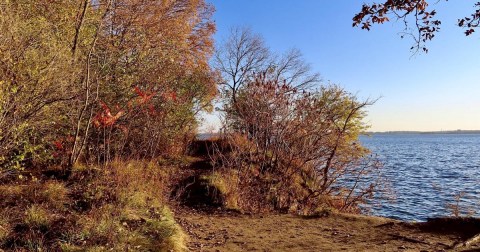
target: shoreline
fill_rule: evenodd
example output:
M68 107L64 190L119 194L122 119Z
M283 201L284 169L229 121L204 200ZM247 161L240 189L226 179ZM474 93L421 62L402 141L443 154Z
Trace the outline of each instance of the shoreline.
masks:
M333 213L318 217L304 217L287 214L269 214L247 215L227 213L223 212L209 213L192 209L180 209L176 214L177 220L189 236L188 248L193 251L338 251L342 250L357 251L462 251L480 248L480 244L463 245L463 243L479 232L478 226L480 219L458 219L446 218L428 222L407 222L381 217L351 214Z

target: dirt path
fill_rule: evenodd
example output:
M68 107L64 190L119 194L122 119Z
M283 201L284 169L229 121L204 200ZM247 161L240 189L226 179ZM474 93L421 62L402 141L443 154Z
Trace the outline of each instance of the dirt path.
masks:
M451 247L455 242L466 239L455 232L440 233L425 230L424 225L403 223L383 218L336 214L325 217L310 219L288 215L276 215L252 216L229 214L209 214L191 211L181 211L176 214L178 220L190 236L189 248L193 251L451 251ZM468 251L480 251L480 246L472 246Z

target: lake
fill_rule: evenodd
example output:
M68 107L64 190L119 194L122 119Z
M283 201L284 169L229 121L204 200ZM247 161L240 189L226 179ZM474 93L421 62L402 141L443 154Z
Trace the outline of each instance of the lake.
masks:
M453 211L449 205L458 203L463 214L474 212L477 217L480 213L480 134L374 134L370 137L362 136L359 140L381 159L384 165L383 175L387 177L391 183L390 188L394 191L396 198L392 201L384 201L372 207L372 214L375 215L410 221L423 221L430 217L451 216Z

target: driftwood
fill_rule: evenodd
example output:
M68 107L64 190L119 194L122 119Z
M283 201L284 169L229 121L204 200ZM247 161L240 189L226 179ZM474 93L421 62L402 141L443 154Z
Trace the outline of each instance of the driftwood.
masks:
M461 248L465 248L471 246L471 245L476 243L480 241L480 233L463 242L459 242L454 244L452 247L454 249Z

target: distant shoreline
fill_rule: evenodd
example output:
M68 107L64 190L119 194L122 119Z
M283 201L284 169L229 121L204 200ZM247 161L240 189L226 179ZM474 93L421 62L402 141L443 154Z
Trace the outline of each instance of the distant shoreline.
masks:
M480 134L480 130L452 130L448 131L394 131L374 132L368 132L364 133L367 135L374 134L421 134Z
M371 132L366 132L361 135L386 135L407 134L458 134L480 134L480 130L451 130L449 131L393 131ZM217 133L200 133L195 137L199 140L206 140L215 137L217 137L221 134Z

